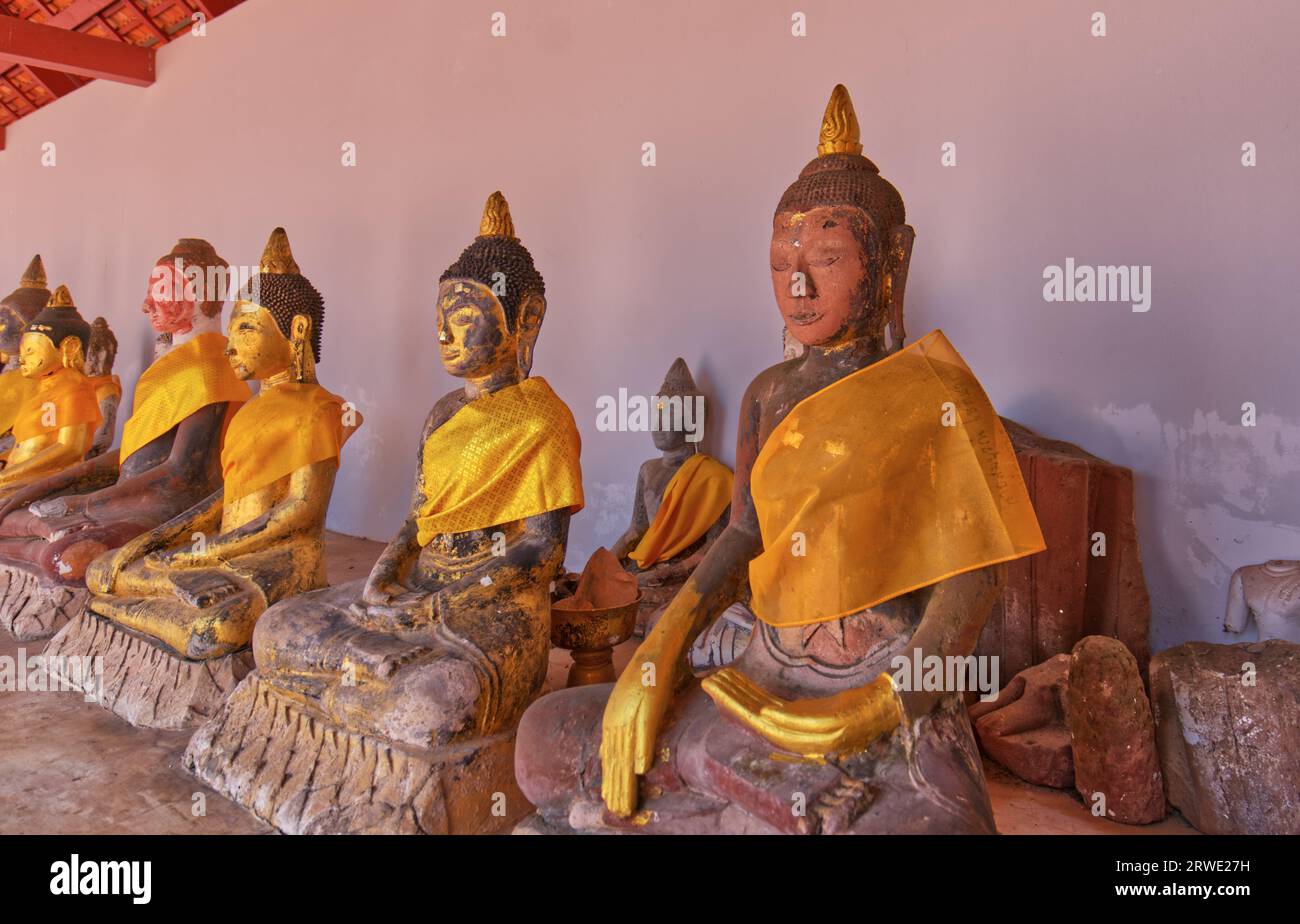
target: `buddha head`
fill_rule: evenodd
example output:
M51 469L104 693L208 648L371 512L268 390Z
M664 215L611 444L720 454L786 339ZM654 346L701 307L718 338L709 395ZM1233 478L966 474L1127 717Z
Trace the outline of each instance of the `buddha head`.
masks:
M90 327L80 315L66 286L60 285L53 293L46 307L26 326L20 342L19 355L22 374L29 378L38 379L64 368L84 372L86 353L89 345Z
M788 330L804 346L834 348L865 339L875 348L884 350L886 324L895 350L904 340L903 295L915 232L905 221L905 208L900 194L861 153L858 122L846 89L837 84L825 111L817 156L784 193L775 212L771 249L771 265L775 295Z
M448 373L462 378L480 378L516 368L524 378L530 373L535 345L546 310L544 280L533 264L531 254L517 238L506 200L498 190L488 198L477 237L440 277L436 310L436 320L441 358Z
M17 354L24 329L46 305L51 297L42 260L39 254L33 257L22 277L18 288L0 301L0 353L10 356Z
M99 315L91 322L90 329L89 344L86 357L86 375L93 377L111 375L118 349L118 343L105 318Z
M293 256L285 229L275 228L264 250L257 272L239 292L229 325L226 353L237 378L263 380L291 371L293 380L299 382L315 381L315 365L320 359L324 306L322 295L301 272Z
M219 329L220 317L229 284L229 265L206 240L193 238L184 238L179 240L169 253L159 259L151 272L149 287L142 309L156 332L176 335Z
M683 358L678 357L668 371L665 378L656 395L656 412L660 425L651 431L655 447L662 452L674 452L685 447L688 435L687 421L694 427L703 425L703 413L697 414L694 408L703 406L703 396L694 381L688 366ZM698 447L698 438L692 443Z

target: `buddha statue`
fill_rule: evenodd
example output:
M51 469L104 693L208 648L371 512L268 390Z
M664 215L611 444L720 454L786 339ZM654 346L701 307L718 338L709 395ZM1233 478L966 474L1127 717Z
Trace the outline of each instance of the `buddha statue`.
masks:
M83 579L88 562L189 509L221 486L220 445L227 418L252 394L236 376L225 355L226 341L221 325L228 265L205 240L182 238L153 268L142 310L156 333L171 336L166 350L142 373L136 384L131 415L124 425L120 448L67 467L51 476L30 483L0 499L0 624L21 640L46 638L83 607L87 596Z
M635 635L643 636L725 527L732 488L732 473L725 465L698 450L702 432L687 433L683 409L687 401L700 410L689 417L702 431L704 400L683 358L676 358L654 398L657 425L652 431L652 440L662 456L643 463L638 472L631 524L611 550L637 577L642 594Z
M913 237L899 193L861 153L857 120L845 88L837 86L826 109L817 156L782 196L773 221L771 275L781 315L806 352L759 373L742 398L730 521L614 683L561 690L534 702L521 720L516 751L517 781L539 811L523 827L535 831L778 833L993 832L994 824L977 747L959 694L892 676L898 657L970 655L997 593L1000 563L1042 549L1041 537L1006 434L976 379L938 330L902 348L902 302ZM753 640L734 662L698 681L689 669L687 654L695 637L735 601L747 573L758 623Z
M14 446L12 431L19 407L36 392L37 382L21 373L19 350L24 329L46 305L51 297L41 256L37 254L33 257L21 278L18 288L0 301L0 357L4 363L0 373L0 463Z
M564 558L569 518L583 504L577 430L571 412L543 379L528 375L546 305L543 279L517 237L504 197L495 192L487 202L478 236L440 277L433 319L442 366L465 385L438 400L424 423L409 513L366 579L285 599L262 614L252 635L255 667L215 717L196 732L182 760L200 779L285 832L479 832L501 830L529 810L513 781L513 736L518 717L544 686L550 646L550 591Z
M94 560L85 578L92 595L87 608L49 641L47 654L103 658L105 682L98 701L135 725L168 728L185 728L211 716L252 666L248 647L257 618L275 602L326 586L322 534L343 443L360 423L359 415L316 381L325 303L298 267L283 229L274 230L256 273L240 292L231 316L226 353L238 379L261 381L261 391L232 417L220 456L224 485L189 510Z
M95 389L102 420L93 438L89 457L100 456L111 448L115 435L117 410L119 406L122 390L120 379L112 373L118 349L117 340L104 317L96 317L91 323L88 353L86 359L86 375Z
M90 327L81 316L66 285L57 287L45 308L24 327L19 349L21 374L38 384L34 392L19 406L12 427L14 444L0 473L0 502L9 497L25 485L84 460L101 419L94 387L85 375L85 355L89 342Z

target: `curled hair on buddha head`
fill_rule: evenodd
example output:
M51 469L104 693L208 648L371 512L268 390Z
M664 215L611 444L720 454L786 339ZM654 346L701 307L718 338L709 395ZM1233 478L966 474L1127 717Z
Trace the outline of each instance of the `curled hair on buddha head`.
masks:
M80 343L83 358L88 349L91 330L90 326L80 314L66 285L60 285L51 296L46 307L25 327L25 332L37 332L45 334L56 347L61 347L64 340L69 337L75 337Z
M286 231L279 226L272 233L265 248L258 270L240 292L237 299L264 307L275 321L278 328L288 340L292 335L292 320L295 315L304 315L311 320L311 343L314 360L319 363L321 356L321 343L324 315L324 304L322 295L301 272L292 254Z
M503 309L508 329L514 334L519 328L521 306L529 295L545 298L544 279L535 267L530 253L516 236L508 204L500 191L496 191L488 199L481 219L479 236L462 252L460 256L439 278L439 283L454 278L473 280L496 292L504 282L504 292L497 297Z
M194 238L180 238L168 253L157 259L155 266L171 265L175 267L191 282L198 275L196 286L201 297L197 298L196 307L205 317L214 318L220 314L228 296L230 279L228 262L218 254L213 245L204 239Z

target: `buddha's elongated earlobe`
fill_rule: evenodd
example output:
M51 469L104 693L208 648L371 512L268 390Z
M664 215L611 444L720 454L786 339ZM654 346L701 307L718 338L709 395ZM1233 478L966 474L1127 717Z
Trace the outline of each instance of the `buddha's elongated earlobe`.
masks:
M80 340L74 336L68 336L61 341L59 349L63 366L84 373L85 359Z
M902 349L906 335L904 319L904 297L912 250L915 238L915 231L910 225L902 224L891 229L888 234L882 264L885 274L882 283L881 300L890 335L892 352Z
M290 339L292 376L294 381L300 383L315 381L314 360L311 350L311 321L306 315L294 315L291 324L291 335Z

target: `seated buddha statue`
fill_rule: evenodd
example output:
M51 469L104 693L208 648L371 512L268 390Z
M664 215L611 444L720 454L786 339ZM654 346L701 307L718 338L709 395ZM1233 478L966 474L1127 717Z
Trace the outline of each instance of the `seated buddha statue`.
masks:
M688 401L700 410L689 417L702 429L704 401L683 358L675 359L654 399L658 419L651 438L663 456L644 462L638 472L631 523L611 550L636 575L642 594L635 633L639 638L653 624L725 526L732 488L732 473L726 466L698 450L702 432L687 433L682 409Z
M104 317L96 317L91 323L88 353L86 359L86 375L95 389L102 421L93 438L89 456L93 457L101 455L110 449L115 437L117 412L122 392L120 379L112 373L118 349L117 340Z
M548 662L550 590L564 559L569 516L583 504L577 430L571 412L543 379L527 375L546 304L543 279L514 229L504 197L495 192L487 203L478 236L440 277L433 319L442 366L465 385L438 400L424 422L409 513L366 579L285 599L262 614L252 636L256 667L213 719L195 733L183 761L200 779L287 833L497 831L527 811L513 781L513 731L519 716L544 685Z
M539 811L525 826L542 831L777 833L993 832L994 824L978 752L960 694L896 679L891 672L899 656L970 656L996 595L1000 563L1042 549L1041 536L1006 433L975 378L938 330L903 349L898 324L912 241L900 194L861 153L857 120L844 87L837 86L826 109L817 156L786 191L775 210L771 246L772 279L781 315L806 352L758 374L742 398L730 521L614 683L561 690L534 702L521 721L515 757L520 788ZM733 663L697 681L687 665L692 640L733 602L747 573L758 623L754 639Z
M0 502L25 485L84 460L101 420L95 389L85 375L84 356L89 343L90 326L81 317L66 286L58 286L45 308L25 326L19 349L21 374L38 384L34 392L18 408L11 432L15 442L0 473Z
M156 332L170 335L167 349L140 375L135 388L131 415L125 423L120 448L70 466L0 498L0 624L20 639L46 638L85 604L84 573L89 561L193 507L221 485L220 444L227 418L251 395L247 385L236 377L225 355L226 339L220 327L228 266L207 241L189 238L180 240L153 268L142 309ZM98 380L101 401L106 382Z
M16 289L0 301L0 358L4 362L0 374L0 463L14 446L12 429L20 406L34 394L37 387L36 381L22 374L20 366L19 348L24 329L48 303L51 294L47 287L46 274L41 257L38 253L32 258Z
M262 382L261 391L232 417L220 456L224 485L191 509L94 560L86 573L89 605L48 643L47 654L104 658L106 682L98 701L135 725L181 728L210 716L252 665L247 650L256 620L272 603L326 585L321 534L343 443L359 424L359 416L316 381L324 308L322 296L299 271L283 229L275 229L256 273L240 292L231 316L226 352L237 378Z

